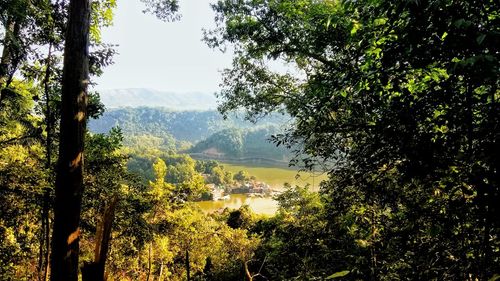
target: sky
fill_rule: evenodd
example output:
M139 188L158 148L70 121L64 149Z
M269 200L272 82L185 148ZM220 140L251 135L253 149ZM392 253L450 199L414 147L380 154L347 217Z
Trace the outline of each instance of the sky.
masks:
M180 0L180 7L181 19L176 22L164 22L157 19L154 15L141 13L145 6L138 0L118 0L113 26L104 30L102 36L104 42L120 45L116 47L118 54L114 57L115 64L104 69L104 74L95 81L99 84L94 88L98 90L132 88L148 88L162 91L183 92L218 92L221 79L220 71L231 64L231 54L224 54L217 50L212 50L201 40L203 35L202 28L214 27L214 13L210 8L208 0Z

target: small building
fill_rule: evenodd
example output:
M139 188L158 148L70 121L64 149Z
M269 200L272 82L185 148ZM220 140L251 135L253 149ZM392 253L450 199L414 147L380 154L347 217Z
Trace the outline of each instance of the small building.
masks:
M250 188L249 189L249 193L256 193L260 194L269 193L270 191L270 187L268 184L261 182L253 182Z
M213 201L222 200L222 199L224 196L224 189L215 185L216 184L207 184L206 186L209 190L211 197L211 198Z

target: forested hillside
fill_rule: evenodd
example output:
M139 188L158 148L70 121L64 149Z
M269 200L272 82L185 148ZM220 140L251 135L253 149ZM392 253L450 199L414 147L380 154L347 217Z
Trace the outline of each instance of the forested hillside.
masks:
M142 107L138 108L125 108L106 111L99 119L89 121L89 130L98 133L104 133L115 127L121 128L125 138L125 144L132 146L140 145L146 142L154 143L165 149L177 149L181 150L189 148L190 144L196 146L188 152L200 153L211 148L215 148L229 157L265 157L280 160L289 159L293 151L277 146L271 142L271 136L283 132L283 128L291 125L291 118L280 114L274 114L261 118L255 123L244 120L241 115L231 114L226 120L218 111L180 111L167 109Z
M117 126L120 127L125 134L135 135L148 134L156 136L160 136L164 133L168 133L178 140L184 141L197 142L206 138L216 132L229 128L238 128L243 129L268 126L270 125L280 127L285 126L291 122L291 118L280 114L275 114L258 119L257 123L253 123L244 119L241 114L230 114L226 120L219 112L214 110L200 111L196 111L176 110L168 108L138 107L140 108L130 108L112 109L108 110L98 119L89 121L89 129L94 132L99 133L104 133Z
M293 151L281 146L277 147L271 140L272 136L280 133L283 129L271 125L269 126L261 126L256 128L242 129L233 128L225 129L214 134L204 140L199 142L191 149L187 150L192 153L203 153L208 156L212 155L223 159L226 158L232 159L237 158L267 158L281 161L287 164L293 155Z

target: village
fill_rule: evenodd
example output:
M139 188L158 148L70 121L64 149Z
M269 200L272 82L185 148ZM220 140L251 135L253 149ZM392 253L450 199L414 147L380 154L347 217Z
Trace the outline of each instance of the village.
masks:
M243 182L231 185L225 185L207 184L206 186L210 193L209 199L215 201L222 200L226 200L230 199L230 194L247 194L248 197L264 197L271 196L275 195L277 191L272 189L268 183L253 180Z

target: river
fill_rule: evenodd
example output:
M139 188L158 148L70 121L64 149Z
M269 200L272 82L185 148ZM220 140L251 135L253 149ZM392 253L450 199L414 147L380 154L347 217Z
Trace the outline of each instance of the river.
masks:
M267 166L261 166L249 164L238 164L222 163L225 169L235 174L239 171L246 171L249 175L254 176L260 181L267 183L274 189L281 190L285 182L294 185L304 186L309 184L311 190L316 192L320 181L327 179L327 174L318 174L306 172L300 172L296 170L288 168ZM270 197L249 197L245 194L231 194L230 199L222 201L202 201L197 203L205 213L211 213L224 208L237 209L245 204L249 205L254 212L258 214L273 215L277 212L278 203Z
M245 194L231 194L229 199L225 200L213 201L201 201L196 203L203 211L207 213L211 213L224 208L237 209L244 205L249 205L252 210L253 211L258 214L273 215L276 213L278 207L278 203L270 197L249 197Z

